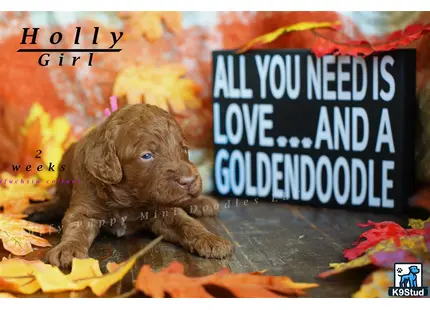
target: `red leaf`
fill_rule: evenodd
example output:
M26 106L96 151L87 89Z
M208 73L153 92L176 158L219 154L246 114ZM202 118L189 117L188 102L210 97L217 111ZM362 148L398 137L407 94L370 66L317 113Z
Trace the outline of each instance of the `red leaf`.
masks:
M322 36L315 30L312 32L321 38L317 41L312 50L317 57L329 54L339 55L362 56L364 57L377 52L389 51L403 46L407 46L411 43L430 31L430 24L422 25L421 23L416 25L410 25L402 31L401 29L386 36L387 39L383 41L378 41L370 42L362 40L358 41L350 40L346 40L342 42L335 42L330 40L324 36ZM335 31L339 31L332 27L330 30Z
M423 229L405 229L398 224L394 222L388 221L377 223L370 221L366 224L357 224L361 227L366 227L373 226L373 228L361 234L355 243L353 248L347 249L344 252L344 256L349 260L354 259L362 255L370 248L375 246L381 242L381 241L393 238L395 242L399 242L399 238L404 236L421 235L425 234Z

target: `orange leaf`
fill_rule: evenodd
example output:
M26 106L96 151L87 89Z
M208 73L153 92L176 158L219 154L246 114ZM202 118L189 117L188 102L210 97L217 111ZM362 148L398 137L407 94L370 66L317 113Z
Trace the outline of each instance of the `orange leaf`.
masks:
M8 170L13 162L14 163L16 156L20 151L20 146L22 143L22 137L20 134L20 130L21 126L25 123L25 114L23 113L18 105L11 104L7 104L0 102L0 172L7 168Z
M52 198L52 194L48 192L46 188L40 186L40 181L36 178L24 178L22 174L14 176L4 171L0 176L0 206L3 207L3 212L8 213L21 214L27 209L30 204L30 200L35 201L44 201Z
M174 298L202 298L225 297L227 291L232 295L239 298L271 298L287 296L297 296L306 294L303 290L319 286L317 284L309 283L294 283L289 277L273 276L264 276L259 273L235 274L226 269L208 276L192 278L184 275L184 266L180 263L175 261L166 268L157 273L153 272L149 265L144 265L140 271L136 283L136 288L152 298L163 298L167 294Z
M28 232L36 232L41 234L57 232L58 230L48 225L33 223L22 219L23 215L14 215L0 214L0 238L2 241L4 249L15 255L20 256L26 255L33 251L32 244L41 247L47 247L52 245L48 241L40 237L34 235Z
M154 41L161 38L163 35L163 24L171 33L179 33L182 29L182 13L178 11L146 11L142 12L133 12L119 13L119 16L125 20L125 26L126 30L125 34L125 38L130 39L134 39L143 36L150 41Z
M259 44L265 44L270 43L277 39L281 36L287 33L298 31L304 31L317 28L335 27L335 26L339 25L339 22L300 22L292 25L279 28L271 32L258 37L254 39L238 50L238 53L243 53L251 49L254 45Z
M186 68L180 64L169 64L162 66L151 66L143 65L127 67L118 74L113 89L113 94L118 97L126 97L128 104L145 103L156 105L168 111L171 109L175 112L180 113L187 109L196 109L200 107L202 102L198 96L200 92L200 87L191 79L185 78Z

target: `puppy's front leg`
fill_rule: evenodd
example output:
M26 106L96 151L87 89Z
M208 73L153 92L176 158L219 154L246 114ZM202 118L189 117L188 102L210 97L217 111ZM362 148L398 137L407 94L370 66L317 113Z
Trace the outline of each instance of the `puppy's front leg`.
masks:
M181 245L192 253L196 253L200 256L208 258L216 258L221 259L226 257L233 252L233 247L231 243L209 231L199 222L191 217L182 209L177 209L176 214L166 217L156 219L152 224L152 231L157 234L162 236L167 240Z
M70 208L66 213L62 222L63 228L61 242L47 253L47 260L50 264L64 268L70 268L72 263L73 258L84 258L88 257L88 251L93 242L100 230L99 221L95 219L85 216L76 209Z

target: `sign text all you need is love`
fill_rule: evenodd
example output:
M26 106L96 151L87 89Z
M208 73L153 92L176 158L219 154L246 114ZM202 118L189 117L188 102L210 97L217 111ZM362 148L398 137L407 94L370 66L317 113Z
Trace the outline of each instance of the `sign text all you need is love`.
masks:
M232 51L214 51L213 56L213 109L215 160L214 175L216 192L223 196L247 198L251 197L293 203L361 209L375 208L399 211L406 205L412 191L414 150L413 146L415 102L415 50L398 50L367 57L334 56L330 55L318 58L308 50L257 50L240 55Z

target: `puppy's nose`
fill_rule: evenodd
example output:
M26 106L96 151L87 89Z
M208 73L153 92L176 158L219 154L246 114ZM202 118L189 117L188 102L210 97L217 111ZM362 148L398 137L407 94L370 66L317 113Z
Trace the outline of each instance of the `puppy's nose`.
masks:
M184 187L188 187L194 183L196 181L197 177L194 175L192 176L184 176L180 177L178 181L177 181L180 186Z

